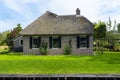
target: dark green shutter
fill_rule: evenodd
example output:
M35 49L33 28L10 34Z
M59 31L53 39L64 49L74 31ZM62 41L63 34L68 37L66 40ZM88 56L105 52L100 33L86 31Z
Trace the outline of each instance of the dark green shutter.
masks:
M80 38L81 37L77 36L77 48L81 47L80 46Z
M29 46L31 50L32 48L32 37L30 37L29 40Z
M61 48L61 37L59 37L59 48Z
M49 48L52 48L52 37L49 37Z
M87 40L87 48L89 48L89 36L86 36Z
M41 37L39 37L39 48L41 44Z

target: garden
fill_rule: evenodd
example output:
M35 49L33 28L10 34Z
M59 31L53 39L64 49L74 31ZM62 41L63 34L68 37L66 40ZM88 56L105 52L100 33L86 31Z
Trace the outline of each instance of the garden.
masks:
M120 52L104 52L103 54L95 55L53 55L55 56L49 55L31 55L33 54L28 55L24 55L20 52L10 52L6 50L1 50L0 53L1 53L0 58L0 74L120 74Z

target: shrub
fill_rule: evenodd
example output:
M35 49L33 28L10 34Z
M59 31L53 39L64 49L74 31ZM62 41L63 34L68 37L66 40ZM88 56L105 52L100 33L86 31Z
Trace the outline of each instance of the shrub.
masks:
M9 46L9 51L13 51L14 46L13 48L13 46Z
M41 54L43 55L47 55L49 51L48 52L48 47L47 43L45 43L43 42L40 47L39 49Z
M0 55L7 54L9 54L10 51L8 50L2 50L4 51L0 51Z
M68 55L71 54L71 47L69 45L65 45L64 50L64 55Z
M111 51L107 48L103 48L105 47L101 48L103 47L93 47L94 52L95 51L99 51L97 50L102 49L104 51Z

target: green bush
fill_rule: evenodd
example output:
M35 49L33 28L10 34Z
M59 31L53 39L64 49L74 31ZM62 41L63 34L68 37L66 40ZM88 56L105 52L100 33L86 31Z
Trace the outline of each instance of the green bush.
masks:
M4 51L0 51L0 55L7 54L9 54L10 51L8 50L2 50Z
M14 46L13 48L13 46L9 46L9 51L13 51Z
M93 47L93 50L96 51L100 49L101 50L102 49L104 51L111 51L107 48L97 47Z
M43 55L47 55L49 51L48 52L48 47L47 43L45 43L43 42L39 49L41 54Z
M69 45L65 45L64 50L64 55L68 55L71 54L71 47Z
M103 48L103 51L111 51L107 48Z

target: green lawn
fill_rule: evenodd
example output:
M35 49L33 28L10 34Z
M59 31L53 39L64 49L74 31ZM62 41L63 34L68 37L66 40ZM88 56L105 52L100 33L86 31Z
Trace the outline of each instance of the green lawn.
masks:
M104 53L103 55L89 56L74 56L76 55L67 56L63 55L59 56L44 56L24 55L0 55L0 74L120 74L120 52L118 53Z

